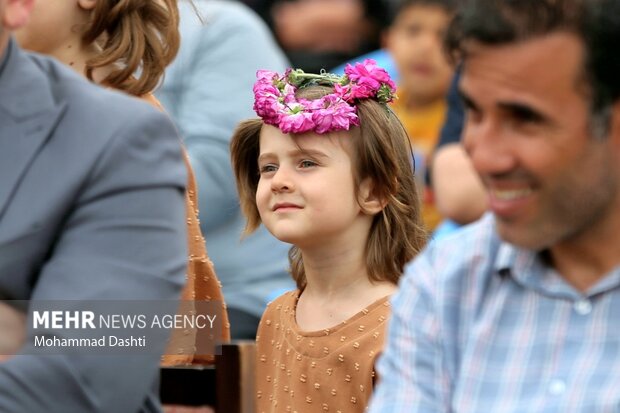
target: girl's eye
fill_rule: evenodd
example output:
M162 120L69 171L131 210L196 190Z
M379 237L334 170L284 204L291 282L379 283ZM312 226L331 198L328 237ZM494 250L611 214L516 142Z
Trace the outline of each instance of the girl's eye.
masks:
M264 174L273 172L277 171L277 167L275 165L271 164L266 164L268 165L261 166L259 169L260 174Z
M308 160L304 160L300 162L299 165L302 168L309 168L317 165L314 161Z

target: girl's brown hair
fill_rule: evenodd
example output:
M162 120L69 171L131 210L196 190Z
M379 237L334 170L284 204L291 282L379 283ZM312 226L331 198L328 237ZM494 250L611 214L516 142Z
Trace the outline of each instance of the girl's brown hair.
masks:
M92 11L90 23L82 38L86 44L96 43L101 49L100 54L86 62L86 76L93 81L93 69L109 66L114 68L101 83L110 87L122 90L132 95L141 96L154 90L164 73L166 66L171 63L178 51L180 42L180 35L178 30L179 18L177 0L99 0Z
M357 103L357 112L361 123L353 135L354 177L357 189L365 178L371 178L377 196L385 202L385 208L374 217L366 247L366 266L371 280L397 282L406 264L423 248L427 240L427 233L421 220L419 195L413 173L410 141L402 125L394 113L383 104L366 98ZM231 146L231 158L240 197L241 208L247 219L245 234L253 232L262 223L256 204L256 192L259 180L258 165L260 131L263 125L262 119L251 119L240 123L232 137ZM292 276L299 289L303 289L306 282L302 254L294 245L289 252ZM315 99L332 92L331 88L320 86L311 86L297 91L298 98Z

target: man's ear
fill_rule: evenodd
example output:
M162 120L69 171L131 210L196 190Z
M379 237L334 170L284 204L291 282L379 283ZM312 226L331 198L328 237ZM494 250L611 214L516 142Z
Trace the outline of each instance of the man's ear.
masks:
M607 134L604 138L609 151L616 161L616 166L615 170L617 174L620 174L620 98L611 106L611 116L610 123ZM591 136L590 139L600 139L600 136Z
M97 0L78 0L78 4L81 9L88 10L92 10L95 6L97 2ZM45 1L50 1L48 0L42 0Z
M358 193L358 202L365 214L370 215L375 215L383 210L387 204L388 201L378 196L376 191L374 181L370 178L365 178L360 185Z
M609 135L606 139L612 139L615 143L615 147L620 148L620 99L613 104L612 108L610 129L609 130Z
M34 0L7 0L3 14L1 17L3 25L9 30L12 31L22 27L27 23L34 5ZM45 1L49 0L42 0Z

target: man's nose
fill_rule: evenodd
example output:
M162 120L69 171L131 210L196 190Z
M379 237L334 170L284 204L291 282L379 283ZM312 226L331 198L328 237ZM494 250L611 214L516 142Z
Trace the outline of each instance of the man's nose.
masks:
M515 167L515 159L513 155L510 141L510 137L505 136L505 132L501 124L491 118L487 120L477 121L466 120L465 127L463 131L462 140L464 147L470 158L475 169L479 175L484 176L500 175L506 173Z

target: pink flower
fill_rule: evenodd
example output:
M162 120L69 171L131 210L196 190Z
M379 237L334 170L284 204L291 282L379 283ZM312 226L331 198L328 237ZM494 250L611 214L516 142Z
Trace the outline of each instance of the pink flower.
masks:
M350 95L349 100L358 99L363 99L373 97L375 96L381 85L376 87L368 82L362 83L351 83Z
M271 83L266 83L256 82L253 88L253 91L255 95L261 95L261 96L269 94L274 95L279 95L280 91Z
M279 101L279 95L267 92L263 92L259 93L255 93L255 99L253 109L267 124L277 124L280 118L280 114L285 106Z
M339 84L335 84L334 87L335 94L342 98L344 100L349 102L353 100L354 99L351 95L351 88L350 84L344 85Z
M375 61L368 59L361 63L357 63L353 66L349 65L345 68L346 76L339 76L323 72L319 74L307 74L300 70L288 70L281 76L274 72L260 69L256 74L257 79L254 85L254 109L264 122L279 127L283 133L301 133L311 131L320 134L341 130L349 130L352 125L359 125L360 121L357 113L356 100L371 98L382 103L390 102L394 97L395 85L385 70L378 67ZM298 88L316 84L329 85L334 87L334 92L315 100L297 99L296 94Z
M290 112L281 116L278 126L283 133L302 133L310 131L314 128L314 123L312 120L312 113L304 111L301 111L296 113Z
M393 83L388 73L384 69L377 66L376 62L372 59L367 59L360 63L355 63L355 67L347 64L345 68L345 73L349 78L352 81L356 82L364 78L369 78L367 81L377 84L382 83Z
M253 108L257 114L268 124L276 125L279 123L284 106L281 101L282 95L280 89L276 86L279 81L279 75L275 72L264 70L258 70L256 74L257 80L253 86L254 96L254 104Z
M278 78L280 76L275 72L267 70L258 70L256 73L257 82L264 83L269 83L273 84L273 80Z
M289 84L286 84L283 89L282 93L283 97L283 102L285 105L292 104L296 102L297 102L297 98L295 97L295 93L297 88Z
M321 105L312 112L312 119L316 126L314 130L316 133L321 134L331 131L344 130L349 130L352 125L359 125L359 119L356 113L356 108L350 105L339 97L332 94L324 97L314 102L316 106Z
M393 93L396 87L389 75L383 68L378 67L375 61L371 59L367 59L362 63L356 63L354 67L348 63L345 68L345 73L351 81L351 98L363 99L364 98L374 97L383 84L387 85Z

